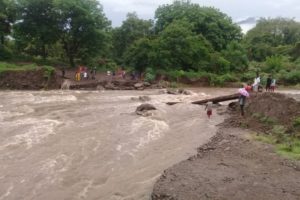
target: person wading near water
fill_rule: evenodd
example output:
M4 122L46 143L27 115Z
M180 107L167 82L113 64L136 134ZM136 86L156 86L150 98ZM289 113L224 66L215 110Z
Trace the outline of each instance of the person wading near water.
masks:
M212 114L212 109L213 103L212 102L208 102L205 107L205 110L207 111L207 115L209 119L210 118Z
M246 98L249 97L249 93L247 92L245 88L241 88L240 90L239 88L239 95L240 93L239 99L239 103L241 111L241 116L244 116L244 107L246 103Z

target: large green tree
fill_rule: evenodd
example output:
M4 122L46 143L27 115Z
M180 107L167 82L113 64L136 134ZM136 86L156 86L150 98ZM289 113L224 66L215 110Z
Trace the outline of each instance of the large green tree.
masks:
M230 62L230 70L234 72L243 72L247 69L249 60L248 59L246 50L242 44L236 41L233 41L227 45L226 49L221 52L223 57L228 61Z
M102 5L96 0L55 0L55 10L58 15L59 19L59 25L60 39L62 44L70 63L70 65L74 67L76 65L75 60L76 58L81 60L83 62L96 55L100 54L106 47L107 36L110 27L110 23L104 15Z
M176 69L191 70L189 69L197 70L207 65L210 60L210 55L209 55L212 51L211 45L202 35L198 35L192 31L192 27L187 21L178 21L174 21L163 30L160 34L158 39L160 56L164 59L163 65L170 69Z
M126 51L125 57L126 63L142 71L149 67L157 69L174 70L202 70L206 68L210 61L210 54L213 50L211 45L204 37L193 32L192 27L187 21L183 20L173 22L168 26L154 39L140 39Z
M276 54L286 53L290 49L300 40L300 23L292 19L284 18L277 18L271 19L261 18L258 22L256 26L247 33L245 37L245 41L249 54L250 59L258 61L264 61L266 57ZM282 52L283 49L286 52Z
M59 39L58 24L58 17L54 9L53 0L18 0L18 23L14 26L15 32L14 36L16 40L19 49L24 50L31 54L36 55L41 55L45 59L47 56L47 49Z
M114 59L120 63L118 64L123 64L123 55L128 48L129 47L137 40L144 37L148 36L151 32L151 27L152 29L153 24L152 20L147 20L139 19L136 13L128 13L127 16L126 20L122 23L121 27L115 28L113 31L113 50L112 48Z
M202 7L198 4L194 4L187 0L176 0L171 4L163 5L158 8L155 13L156 25L156 31L160 32L164 30L167 26L175 20L179 20L184 19L193 25L193 31L204 36L213 46L215 50L219 51L226 48L227 44L234 40L241 40L242 36L240 27L233 23L230 17L225 14L214 8L208 7Z

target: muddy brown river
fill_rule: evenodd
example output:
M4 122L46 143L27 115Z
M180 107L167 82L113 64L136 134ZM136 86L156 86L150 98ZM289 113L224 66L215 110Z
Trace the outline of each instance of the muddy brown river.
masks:
M211 120L206 117L204 107L190 104L189 101L235 92L237 89L196 89L190 96L161 94L160 90L138 91L0 91L0 200L33 200L61 200L85 199L106 200L149 200L153 185L164 169L196 153L196 148L210 139L216 132L216 125L223 121L223 116L216 115L215 110ZM134 111L141 103L137 98L146 95L152 99L148 102L153 104L157 109L152 116L146 117L136 115ZM169 101L182 101L183 103L172 106L165 105Z

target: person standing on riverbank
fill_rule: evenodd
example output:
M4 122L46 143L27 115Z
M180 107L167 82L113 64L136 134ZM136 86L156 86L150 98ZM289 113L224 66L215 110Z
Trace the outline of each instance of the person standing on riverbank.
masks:
M210 118L212 114L212 109L213 103L212 102L208 102L205 107L205 110L207 111L207 115L209 119Z
M273 77L272 82L270 86L271 93L272 92L276 91L275 90L276 84L276 78L275 80Z
M256 74L256 79L255 77L254 82L252 86L253 86L253 90L254 92L258 92L259 87L261 79L260 81L260 78L259 73Z
M266 86L265 90L266 88L266 92L271 91L271 87L272 79L270 74L267 79Z
M245 88L241 88L240 90L239 88L239 95L240 93L239 99L239 103L241 111L241 116L244 116L244 107L246 103L246 98L249 97L249 93L247 92Z

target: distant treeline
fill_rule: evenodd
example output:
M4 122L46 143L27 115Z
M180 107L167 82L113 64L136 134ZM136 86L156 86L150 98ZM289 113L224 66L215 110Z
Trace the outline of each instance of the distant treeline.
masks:
M204 7L189 1L175 1L171 4L162 5L157 8L154 20L145 20L138 18L137 13L128 13L127 17L120 27L114 28L104 14L102 5L96 0L0 0L0 60L5 60L9 62L24 61L40 62L50 65L66 65L73 67L82 64L96 67L100 69L108 69L113 70L120 66L128 69L147 73L149 78L154 78L157 73L166 75L176 80L183 75L189 78L206 76L212 78L212 84L221 84L227 81L248 81L253 79L257 71L263 74L273 74L281 83L294 84L300 82L300 23L292 19L282 18L269 19L261 18L255 27L246 34L242 34L241 28L233 22L231 18L217 9L210 7Z

